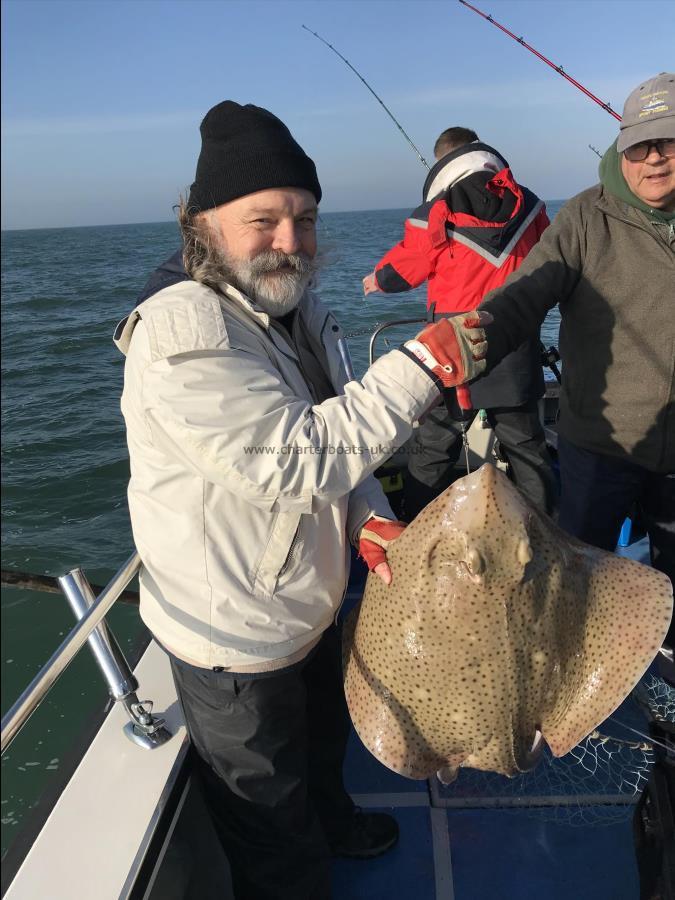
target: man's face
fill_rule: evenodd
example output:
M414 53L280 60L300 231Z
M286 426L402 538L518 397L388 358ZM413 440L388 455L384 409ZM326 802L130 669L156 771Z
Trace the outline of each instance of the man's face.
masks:
M660 155L656 147L652 146L646 159L638 162L630 162L622 152L621 157L621 166L624 177L631 191L642 201L656 209L667 211L675 211L675 158L665 158Z
M223 280L231 281L246 293L271 315L282 315L294 308L315 271L312 261L317 252L316 225L318 213L316 200L310 191L297 188L282 188L265 190L239 198L212 210L204 215L223 257L224 266L229 269Z

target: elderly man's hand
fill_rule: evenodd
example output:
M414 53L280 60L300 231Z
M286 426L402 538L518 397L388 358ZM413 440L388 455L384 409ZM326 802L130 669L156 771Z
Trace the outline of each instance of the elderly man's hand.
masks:
M377 282L375 273L374 271L363 278L362 282L363 284L364 296L374 292L382 292Z
M487 348L486 336L482 326L494 321L488 312L478 311L441 319L429 325L418 334L414 340L405 342L404 347L440 379L444 387L455 387L473 379L484 371Z
M374 517L366 522L359 533L359 556L364 559L370 571L374 571L388 586L392 580L392 573L386 557L386 551L390 544L399 537L406 527L406 523Z

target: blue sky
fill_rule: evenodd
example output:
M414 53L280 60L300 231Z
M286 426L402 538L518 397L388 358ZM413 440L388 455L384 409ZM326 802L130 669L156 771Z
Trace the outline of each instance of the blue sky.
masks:
M365 87L333 53L300 27L305 24L333 43L369 81L429 160L436 134L454 123L471 127L507 157L517 178L548 200L570 196L596 181L597 161L588 144L604 149L616 134L617 122L522 47L454 0L147 0L5 0L3 5L2 120L2 228L51 227L169 220L175 199L192 181L199 144L198 123L210 107L224 98L266 106L282 118L317 164L324 192L323 211L415 207L425 173L418 159ZM674 66L675 4L670 0L472 0L620 111L626 95L640 80Z

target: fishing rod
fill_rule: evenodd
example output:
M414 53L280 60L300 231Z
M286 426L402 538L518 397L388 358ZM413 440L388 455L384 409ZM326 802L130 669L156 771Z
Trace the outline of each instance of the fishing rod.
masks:
M424 166L429 170L430 167L426 160L406 132L383 101L365 79L351 63L331 44L319 35L317 32L313 31L303 24L302 27L328 47L353 71L375 98L389 116L408 143L412 148Z
M381 105L412 148L426 169L430 168L426 160L392 113L383 101L358 71L336 48L317 33L303 24L302 27L328 47L352 70ZM542 356L542 363L551 369L560 384L561 380L560 372L555 364L556 360L553 356L554 348L546 349L540 340L540 348ZM471 407L467 389L460 387L457 391L458 401L463 412ZM463 421L462 424L462 432L464 447L467 458L467 469L469 469L468 452L468 445Z
M425 168L429 170L429 165L416 146L386 105L364 78L346 58L331 44L314 31L303 24L302 28L306 30L327 46L352 70L381 105L412 148ZM462 441L466 459L467 471L470 475L470 465L466 418L472 407L469 388L465 385L461 385L456 388L456 395L460 410L460 426L462 434Z
M598 157L602 159L602 153L595 148L595 147L590 144L588 146L590 150L592 150Z
M490 15L484 13L464 0L459 0L460 3L470 9L495 26L524 47L552 68L578 89L604 109L617 120L621 122L621 117L612 109L610 104L601 100L576 80L566 73L561 65L557 65L540 53L533 47L508 29L499 23Z

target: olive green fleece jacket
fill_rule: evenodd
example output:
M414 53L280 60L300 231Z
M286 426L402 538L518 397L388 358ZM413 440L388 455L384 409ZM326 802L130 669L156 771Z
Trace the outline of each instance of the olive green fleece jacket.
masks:
M500 288L490 293L481 306L494 315L494 323L488 327L488 369L528 338L536 335L547 312L558 303L561 316L560 345L563 367L559 431L568 441L591 451L628 460L658 474L675 470L675 250L659 234L645 213L596 185L568 201L519 268Z

